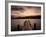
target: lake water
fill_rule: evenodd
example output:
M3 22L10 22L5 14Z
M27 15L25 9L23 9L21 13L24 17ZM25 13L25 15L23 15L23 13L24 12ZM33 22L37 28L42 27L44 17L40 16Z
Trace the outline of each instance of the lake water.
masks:
M13 27L17 27L18 24L22 26L24 25L24 21L29 20L30 20L30 22L33 29L34 27L34 23L36 23L36 28L40 28L41 24L41 19L13 19L11 20L11 24Z

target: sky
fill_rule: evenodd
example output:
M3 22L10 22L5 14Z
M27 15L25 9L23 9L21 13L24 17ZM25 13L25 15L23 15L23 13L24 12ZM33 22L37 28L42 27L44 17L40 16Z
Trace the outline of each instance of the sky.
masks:
M37 7L31 6L11 6L11 15L17 17L21 17L30 16L34 16L41 15L41 7Z

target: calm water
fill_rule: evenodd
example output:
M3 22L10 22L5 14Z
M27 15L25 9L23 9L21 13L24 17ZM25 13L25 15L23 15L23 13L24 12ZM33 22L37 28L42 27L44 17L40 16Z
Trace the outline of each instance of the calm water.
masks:
M22 26L24 25L24 21L26 20L30 20L30 22L32 26L33 29L34 27L34 23L36 23L37 28L40 28L41 24L41 19L13 19L11 20L11 24L13 27L17 27L18 24Z

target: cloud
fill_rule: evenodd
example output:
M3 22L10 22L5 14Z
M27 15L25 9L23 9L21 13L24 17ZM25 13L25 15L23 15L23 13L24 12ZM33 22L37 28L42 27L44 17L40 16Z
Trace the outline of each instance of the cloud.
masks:
M12 13L10 14L16 17L20 17L19 16L21 17L28 16L34 16L41 15L41 8L39 7L20 7L20 9L20 10L13 10L11 11ZM22 11L21 8L22 8L23 8ZM19 8L19 7L18 6L18 8Z

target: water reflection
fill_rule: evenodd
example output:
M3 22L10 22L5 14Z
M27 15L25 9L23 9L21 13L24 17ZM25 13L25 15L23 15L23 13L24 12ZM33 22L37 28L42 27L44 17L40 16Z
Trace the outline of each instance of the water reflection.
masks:
M11 31L19 31L30 30L40 30L41 28L41 20L39 19L12 19L11 22Z

